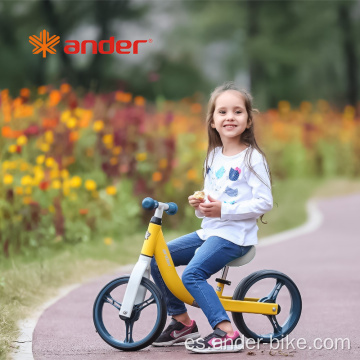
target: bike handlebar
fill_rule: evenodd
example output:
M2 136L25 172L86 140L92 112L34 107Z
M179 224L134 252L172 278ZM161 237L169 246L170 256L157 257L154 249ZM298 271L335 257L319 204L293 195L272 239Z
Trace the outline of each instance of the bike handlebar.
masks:
M153 210L159 207L159 204L162 205L160 204L164 205L164 209L167 214L170 215L174 215L177 213L178 209L178 208L177 204L172 202L166 203L162 203L155 200L149 197L146 198L142 200L142 207L147 210Z

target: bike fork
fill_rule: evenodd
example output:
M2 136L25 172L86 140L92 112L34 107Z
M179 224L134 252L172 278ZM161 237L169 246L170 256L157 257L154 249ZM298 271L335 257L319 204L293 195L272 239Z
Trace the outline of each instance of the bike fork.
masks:
M151 259L149 256L141 255L140 256L134 268L131 273L130 277L119 312L119 316L128 318L131 316L134 304L140 303L144 301L146 292L146 288L140 285L141 281L143 277L150 278L150 265Z

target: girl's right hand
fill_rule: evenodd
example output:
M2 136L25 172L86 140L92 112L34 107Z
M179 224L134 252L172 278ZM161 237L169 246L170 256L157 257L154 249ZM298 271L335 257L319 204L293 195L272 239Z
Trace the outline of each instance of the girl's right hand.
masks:
M191 194L188 198L189 202L190 205L195 208L196 211L199 207L200 203L201 203L205 202L205 199L201 200L196 198L192 195Z

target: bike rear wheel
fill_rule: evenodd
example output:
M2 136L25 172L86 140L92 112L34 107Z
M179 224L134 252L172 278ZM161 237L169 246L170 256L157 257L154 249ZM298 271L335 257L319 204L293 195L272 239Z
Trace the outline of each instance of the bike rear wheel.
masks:
M130 277L124 276L109 282L99 293L95 301L93 309L93 319L95 327L98 333L104 341L113 347L125 351L135 351L146 347L156 340L163 330L166 322L166 304L163 296L155 284L146 278L142 278L140 286L144 287L146 290L144 301L134 305L132 313L129 318L120 317L119 312L124 294Z
M298 322L301 314L302 306L302 301L300 293L294 282L286 275L280 272L273 270L262 270L251 274L242 280L235 289L233 297L234 300L244 300L244 298L259 298L258 302L275 303L280 306L280 312L276 315L267 315L231 312L235 325L244 336L265 343L269 343L275 340L280 340L288 335L294 329Z

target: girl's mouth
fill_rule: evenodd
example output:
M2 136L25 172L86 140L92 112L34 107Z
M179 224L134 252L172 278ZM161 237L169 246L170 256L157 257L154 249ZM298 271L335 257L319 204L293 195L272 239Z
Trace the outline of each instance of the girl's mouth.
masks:
M232 129L236 127L236 125L226 125L223 127L230 129Z

